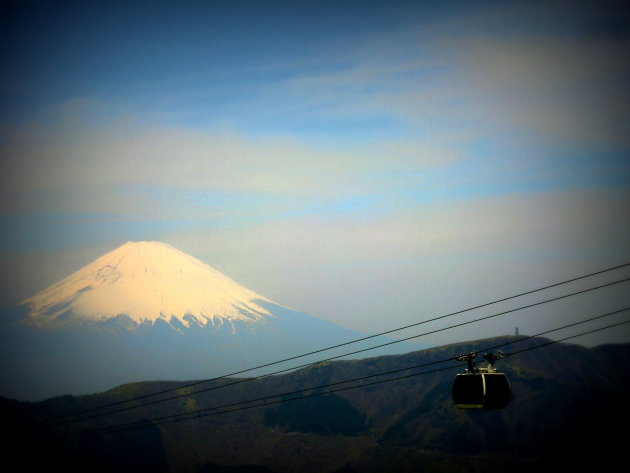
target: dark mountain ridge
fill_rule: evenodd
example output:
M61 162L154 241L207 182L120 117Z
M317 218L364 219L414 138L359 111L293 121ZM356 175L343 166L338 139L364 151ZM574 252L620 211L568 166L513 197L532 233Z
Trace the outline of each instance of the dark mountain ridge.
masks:
M497 368L509 375L514 397L506 409L493 411L455 409L451 399L452 379L464 366L354 389L313 396L326 390L320 386L438 361L463 353L518 341L517 337L502 337L444 346L405 354L324 363L286 374L246 382L136 409L65 425L53 430L32 431L34 419L52 417L184 385L176 382L148 382L127 384L103 393L86 396L64 396L37 403L2 402L3 411L16 442L7 450L19 456L21 445L39 445L40 457L24 456L21 461L43 460L46 468L56 465L70 471L88 468L96 471L247 472L318 472L505 471L548 470L561 467L600 468L620 460L624 452L623 437L614 433L610 426L626 426L629 419L625 408L630 396L630 345L607 345L591 348L567 344L556 344L510 356L497 362ZM152 422L149 427L90 435L88 429L96 429L286 393L285 398L303 397L298 400L172 423ZM535 338L504 346L507 354L546 343L547 339ZM442 367L438 363L411 372L427 372ZM361 384L386 379L378 376L351 384ZM224 380L207 383L198 388L224 384ZM410 371L402 371L391 376L405 376ZM342 383L328 389L347 387Z

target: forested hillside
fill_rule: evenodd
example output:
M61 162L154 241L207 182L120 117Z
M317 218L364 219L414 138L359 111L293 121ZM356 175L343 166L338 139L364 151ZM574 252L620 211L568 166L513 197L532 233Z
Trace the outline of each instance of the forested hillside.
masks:
M2 408L10 438L5 444L6 450L27 472L62 468L66 471L239 472L316 472L507 471L529 471L534 468L603 466L621 458L624 438L614 432L628 423L627 408L630 391L630 345L609 345L588 349L577 345L557 344L509 356L496 365L509 376L513 397L507 409L494 411L456 409L450 396L454 375L465 368L448 369L453 363L437 363L455 355L518 340L513 336L445 346L402 355L320 364L291 373L241 383L188 396L179 395L227 383L224 379L165 394L179 398L71 423L65 417L56 429L43 429L37 419L54 417L177 387L188 383L145 382L125 385L104 393L78 397L65 396L33 404L3 399ZM548 340L539 338L505 346L507 354L543 344ZM188 412L193 414L189 420L176 422L166 416ZM239 401L262 399L267 406L248 408L259 403L234 404ZM385 376L370 376L413 366L422 367ZM230 404L229 413L201 410ZM136 429L131 423L148 419L150 424ZM153 401L154 397L135 401L132 406ZM366 378L347 385L339 382L358 378ZM344 388L367 383L372 385L355 389ZM127 424L114 432L101 430ZM83 416L93 416L101 411L88 411Z

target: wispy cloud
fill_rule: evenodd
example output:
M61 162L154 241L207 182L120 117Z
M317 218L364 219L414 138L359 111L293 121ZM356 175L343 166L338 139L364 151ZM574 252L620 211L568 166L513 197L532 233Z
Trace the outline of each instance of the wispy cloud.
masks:
M472 298L474 277L460 272L462 259L482 273L488 285L501 284L492 270L508 270L513 261L529 269L513 276L512 283L523 282L537 268L549 272L585 261L608 261L627 253L627 189L630 182L628 88L630 65L625 54L630 42L615 11L605 3L592 5L557 2L526 2L503 4L463 4L457 10L402 4L344 10L340 19L301 10L295 17L315 23L290 24L288 11L259 23L228 15L224 26L205 10L192 20L183 12L161 42L144 23L124 31L121 38L71 29L73 39L84 34L99 48L99 62L85 49L67 51L67 37L59 30L54 54L47 62L35 53L52 49L39 38L26 42L3 92L17 91L18 105L0 115L0 210L3 232L0 255L9 267L47 255L58 264L58 276L81 258L67 255L103 251L131 239L162 239L203 259L264 295L333 318L345 311L375 314L394 298L401 315L427 300L439 302L430 289L413 292L419 281L430 281L433 288L455 276L454 294ZM335 301L341 308L335 314L322 300ZM158 24L170 24L170 18L148 18ZM69 52L64 69L59 61L63 51ZM26 77L21 60L35 71ZM51 81L51 88L41 87L44 76ZM217 29L206 28L211 16Z
M445 165L458 159L458 149L394 138L374 139L363 145L321 146L288 136L249 137L237 134L226 134L209 131L157 126L143 126L117 119L102 126L78 129L74 127L37 125L10 135L2 145L3 193L19 195L18 200L2 199L6 211L34 204L23 196L30 192L46 193L56 190L62 195L87 189L95 193L94 208L85 208L89 202L79 201L73 205L85 211L103 211L103 199L109 191L113 200L122 191L127 199L133 193L143 202L141 189L145 186L178 188L192 192L235 192L247 194L276 194L307 198L315 195L319 198L343 197L371 191L371 177L386 171L407 171ZM56 205L53 199L40 203L47 207ZM112 204L119 208L120 200Z

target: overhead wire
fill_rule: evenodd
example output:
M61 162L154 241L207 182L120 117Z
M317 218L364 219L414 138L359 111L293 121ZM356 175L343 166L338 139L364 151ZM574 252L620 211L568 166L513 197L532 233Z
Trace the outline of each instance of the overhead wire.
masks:
M356 378L305 388L299 390L243 401L236 402L225 405L217 406L179 414L175 414L158 418L148 419L145 421L159 421L185 415L198 414L213 410L221 409L238 405L251 403L274 398L287 396L347 383L359 381L372 378L425 367L456 360L456 356L443 359L397 369L385 372L381 372ZM476 351L486 351L493 350L513 344L519 343L554 332L610 316L630 310L630 307L621 309L559 327L515 340L484 348ZM461 363L456 366L461 368ZM520 352L513 352L511 355ZM625 321L621 323L626 323L630 321Z
M296 366L249 378L239 379L229 383L188 392L165 398L146 402L142 404L124 407L117 409L55 423L50 426L57 426L131 410L177 399L188 396L252 381L273 375L306 367L372 350L404 341L429 335L489 319L559 300L624 282L630 281L630 278L627 278L582 290L508 310L441 328L397 340L355 351L338 355L314 362ZM191 385L186 385L169 391L188 388ZM59 420L67 417L61 416L53 419Z
M218 389L256 380L269 376L357 354L443 331L496 317L559 300L624 282L630 281L630 277L590 288L530 304L446 327L392 341L371 347L292 367L253 377L241 379L229 383L184 393L169 397L92 415L55 423L57 421L71 417L76 417L86 413L128 403L171 392L222 379L230 375L194 382L157 392L107 404L60 416L39 420L43 423L51 422L53 426L57 426L148 406L212 390ZM630 262L604 270L599 271L534 290L513 296L430 319L403 327L349 342L271 363L239 372L251 371L262 367L269 366L347 345L396 331L434 321L518 297L599 274L630 265Z
M357 385L317 392L306 395L301 394L310 391L324 389L330 387L420 368L456 360L457 356L412 366L336 382L258 398L176 414L110 426L100 429L92 429L86 433L95 434L112 433L126 430L191 420L209 416L278 404L295 400L304 399L394 381L462 367L461 363L428 371L390 378ZM499 344L492 347L487 347L478 351L487 351L526 341L547 334L596 320L630 310L630 306L615 311L593 317L515 340ZM630 319L583 332L505 354L506 357L513 356L536 349L545 347L568 340L629 323ZM282 399L261 404L247 406L243 405L281 397ZM299 394L299 397L288 398L286 397ZM219 410L227 408L233 408L228 410Z

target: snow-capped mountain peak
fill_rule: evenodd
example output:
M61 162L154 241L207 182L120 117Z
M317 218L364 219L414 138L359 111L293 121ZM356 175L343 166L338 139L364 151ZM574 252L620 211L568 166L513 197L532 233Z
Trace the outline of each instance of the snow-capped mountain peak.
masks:
M2 315L8 320L21 322L6 325L0 347L11 356L0 357L5 378L0 395L37 400L68 393L83 394L101 391L131 381L201 379L221 376L279 360L364 338L364 334L279 305L244 287L202 262L165 244L156 242L128 242L22 302L21 308L12 308ZM408 351L402 344L385 353ZM314 355L299 362L318 360Z
M44 328L55 328L102 321L126 314L135 324L152 323L161 318L169 322L174 318L187 327L193 322L203 325L237 321L256 323L273 316L257 302L271 302L266 298L247 289L203 262L164 243L158 242L128 242L22 302L29 310L26 322Z

